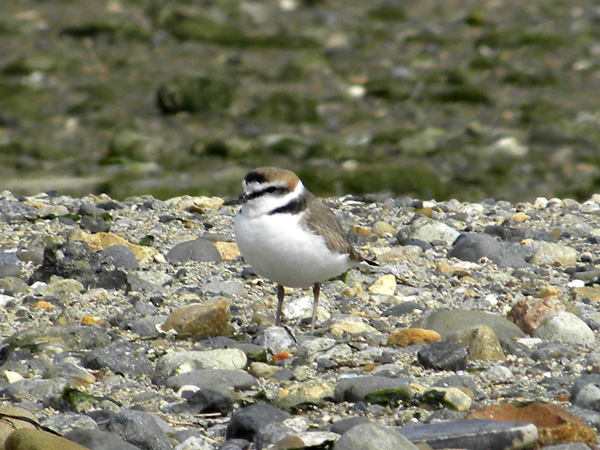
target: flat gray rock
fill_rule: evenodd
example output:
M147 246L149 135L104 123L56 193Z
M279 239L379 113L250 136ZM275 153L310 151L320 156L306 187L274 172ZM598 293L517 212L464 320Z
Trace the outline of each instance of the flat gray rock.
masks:
M122 439L116 434L95 429L77 429L66 433L63 437L79 444L91 450L139 450L139 447L133 445Z
M154 370L152 362L146 356L146 349L140 345L125 341L121 341L109 346L93 350L86 355L83 361L84 366L93 370L108 369L115 373L119 373L134 376L152 374Z
M508 450L525 448L530 446L538 440L538 431L536 426L532 424L487 420L458 420L402 427L398 429L401 434L415 444L423 443L435 448L459 448L469 450Z
M500 341L509 340L525 337L525 334L513 323L506 318L493 314L480 311L452 310L437 310L427 316L416 321L412 325L413 327L429 329L435 330L444 339L456 332L463 329L478 325L487 325L494 331Z
M119 435L122 439L139 448L150 450L172 450L173 446L169 438L158 423L158 419L151 414L143 411L129 410L123 410L114 415L110 418L106 427L108 431Z
M215 369L203 369L191 371L180 375L168 377L166 381L167 386L176 390L185 385L191 385L203 388L209 388L219 390L230 388L237 390L245 390L258 385L257 379L253 376L247 373L233 370Z
M367 395L376 391L387 389L397 389L408 386L400 382L391 378L376 376L362 376L358 377L345 378L339 381L336 385L334 393L335 402L355 402L363 400Z
M341 437L333 446L333 450L418 450L418 447L412 443L405 437L392 428L386 427L382 425L374 423L365 423L354 426L344 434Z
M246 407L236 412L232 415L226 431L226 439L245 439L250 441L254 440L257 433L264 429L269 425L275 423L280 423L291 417L288 413L278 409L266 403L257 403Z
M176 245L167 253L166 258L170 263L184 263L189 261L204 262L218 262L222 261L221 256L215 245L210 241L202 238L198 238L193 240L182 242Z

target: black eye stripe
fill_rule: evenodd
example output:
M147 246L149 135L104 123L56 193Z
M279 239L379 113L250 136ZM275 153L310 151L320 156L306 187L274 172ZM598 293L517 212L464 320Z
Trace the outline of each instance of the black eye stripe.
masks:
M267 194L271 194L276 193L281 195L282 194L287 190L286 188L279 186L269 186L261 190L250 193L247 197L249 199L253 199L261 196Z

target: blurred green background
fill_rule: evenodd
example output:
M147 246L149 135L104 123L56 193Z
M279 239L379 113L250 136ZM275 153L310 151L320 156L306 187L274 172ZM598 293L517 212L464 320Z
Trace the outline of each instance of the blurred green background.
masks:
M314 193L321 195L381 193L386 195L473 201L488 197L519 202L541 196L586 199L600 190L600 6L596 1L532 0L445 0L397 1L299 0L99 1L57 0L2 0L0 11L0 187L21 196L51 190L76 196L104 192L118 198L149 193L162 199L182 194L229 195L240 190L241 177L251 168L269 163L295 170Z

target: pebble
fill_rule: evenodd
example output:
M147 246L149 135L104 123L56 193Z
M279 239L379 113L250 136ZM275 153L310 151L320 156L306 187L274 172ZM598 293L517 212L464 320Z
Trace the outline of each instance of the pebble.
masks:
M156 364L155 373L160 376L170 376L189 372L193 370L208 369L242 370L247 365L247 358L245 353L238 349L217 349L215 350L193 351L185 351L169 353L161 357Z
M472 361L477 360L505 360L505 355L498 339L492 328L486 325L479 325L469 328L463 329L450 336L448 340L453 341L461 345L467 349L467 358Z
M142 345L124 341L119 341L108 346L95 349L89 352L83 360L84 367L94 370L108 369L117 374L126 374L135 377L146 373L150 373L153 369L153 365L146 355L147 349Z
M430 243L434 243L439 241L449 245L453 243L458 238L460 234L457 230L443 223L425 216L417 216L412 222L410 226L410 238L414 240L418 240Z
M540 245L531 258L531 263L538 265L552 265L554 266L559 265L565 267L571 267L575 266L577 258L577 251L573 248L561 244L551 243L545 243Z
M432 448L459 448L473 450L483 449L496 450L504 450L526 448L537 442L539 437L538 431L535 425L527 423L518 423L494 420L459 420L434 423L422 425L406 426L398 430L402 435L414 443L428 445Z
M469 327L480 325L486 325L490 327L501 341L524 337L524 333L513 323L501 316L479 311L443 310L436 310L424 318L416 321L413 325L424 328L434 330L440 334L443 339L456 332Z
M124 245L114 245L107 248L100 253L104 261L115 266L116 268L130 270L139 270L139 263L132 250L128 247Z
M252 441L258 432L270 424L276 423L280 423L291 417L289 414L265 403L257 403L239 410L233 414L227 426L226 439L244 439Z
M419 448L406 438L394 430L388 427L373 423L358 424L351 428L339 438L333 446L333 450L353 450L357 449L372 450L416 450Z
M454 371L466 369L467 351L462 345L449 341L442 341L433 343L418 350L417 354L418 360L425 368L437 370L449 370Z
M275 355L280 354L289 350L295 349L296 345L296 341L284 327L270 327L264 331L264 332L258 340L258 344L267 349L271 354Z
M96 429L75 429L63 435L65 438L77 443L90 450L139 450L139 447L133 445L125 441L118 436L116 434Z
M371 294L382 295L394 295L397 285L395 275L387 274L389 275L384 275L376 280L368 289Z
M160 328L164 331L175 330L179 339L191 338L197 340L202 338L229 334L231 328L230 323L231 317L229 304L226 299L222 299L200 304L192 304L175 309L167 318Z
M564 303L557 298L552 296L539 299L530 296L520 300L514 304L508 314L509 319L513 321L522 331L529 335L532 335L545 317L553 314L559 311L564 311L566 307Z
M456 240L448 256L452 257L465 261L477 262L483 258L487 258L500 267L510 267L516 268L528 266L524 258L512 247L504 246L493 237L487 234L467 233L463 233Z
M538 337L545 340L579 346L595 346L596 341L595 334L587 324L578 317L571 313L566 311L560 311L544 318L534 333L534 337Z
M129 410L125 409L115 414L111 415L106 426L106 430L119 436L128 443L141 448L147 448L153 450L171 450L173 447L169 438L158 417L143 411Z
M564 445L544 438L562 433L569 446L598 446L598 440L576 421L568 419L572 434L548 427L497 421L461 420L476 407L535 403L560 406L585 424L600 428L600 363L594 332L600 328L597 237L600 224L598 201L580 203L557 199L518 204L488 200L476 204L403 199L367 202L354 197L330 202L343 225L361 252L381 265L368 271L353 269L338 279L323 283L315 336L309 336L303 322L311 312L312 298L299 290L290 292L284 305L285 327L271 327L273 284L252 274L232 240L233 211L216 198L182 197L162 202L146 195L117 201L105 195L80 199L44 194L19 200L4 192L0 196L0 334L0 406L15 408L17 418L0 417L0 426L35 428L36 421L91 449L238 449L271 445L276 448L353 445L359 437L382 449L382 429L393 445L502 449L520 445ZM66 211L84 216L80 221L41 216L42 211ZM112 219L94 220L109 211ZM396 440L400 434L413 443Z
M41 430L20 428L9 435L4 446L5 450L89 450L84 447L76 443L64 438Z
M206 239L200 238L183 242L176 245L165 255L168 262L175 263L183 263L191 261L200 262L217 262L222 261L222 257L214 243Z
M389 389L394 390L407 388L404 384L396 380L389 378L377 376L361 376L342 379L336 384L334 392L334 398L336 402L355 402L363 400L370 394L385 389Z
M472 402L472 398L461 389L454 387L433 387L425 392L422 397L423 397L422 401L437 407L444 406L454 410L462 412L467 411L471 408Z
M218 369L198 369L179 375L174 375L166 379L166 385L174 389L179 389L184 386L189 385L196 386L200 388L209 388L219 390L227 389L231 388L237 390L246 390L258 385L256 378L249 374L241 371Z
M395 332L392 336L390 336L386 344L387 346L398 345L402 347L406 347L410 345L419 344L438 342L441 341L441 336L436 331L419 328L410 328Z

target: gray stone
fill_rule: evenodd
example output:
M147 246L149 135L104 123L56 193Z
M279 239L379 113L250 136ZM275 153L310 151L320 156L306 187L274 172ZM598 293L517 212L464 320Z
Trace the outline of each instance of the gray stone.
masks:
M417 353L418 360L426 369L443 370L450 370L454 371L466 369L467 351L465 347L454 342L448 341L443 341L430 344L420 349Z
M126 278L124 273L117 269L112 269L103 264L99 254L91 250L88 244L82 241L72 241L65 244L50 244L45 248L42 266L33 273L30 282L41 281L48 282L54 274L64 278L77 280L87 287L101 287L109 289L117 289L125 286Z
M96 429L75 429L65 434L64 437L85 447L91 450L139 450L140 448L129 443L122 439L116 434Z
M190 395L186 402L178 404L171 408L171 412L178 414L200 414L217 412L223 415L229 414L233 409L233 399L228 391L218 390L207 388L203 388Z
M547 265L554 266L571 267L575 266L577 258L577 251L573 248L562 244L554 243L543 243L537 248L532 257L530 263L538 265Z
M65 326L53 326L34 328L29 329L16 333L5 340L5 343L10 343L10 352L20 348L33 349L39 351L43 351L48 346L61 348L65 351L73 350L78 351L100 347L107 345L112 341L105 330L100 328L80 325L69 325Z
M146 356L146 348L138 344L125 341L120 341L109 346L93 350L86 355L83 361L84 366L94 370L109 369L113 372L133 376L148 375L153 373L153 365Z
M336 384L334 392L334 398L336 402L357 402L365 399L366 396L376 391L387 389L395 389L408 388L405 384L393 379L379 376L360 376L356 377L345 378L341 380Z
M241 295L245 293L245 289L242 281L237 279L230 279L232 280L218 281L213 281L208 283L202 287L202 291L207 294L214 295L223 295L227 296L232 297L236 295Z
M345 433L349 430L355 426L360 424L369 423L370 421L369 419L363 416L359 416L355 417L352 417L340 420L332 424L330 431L341 435Z
M288 426L283 422L272 422L265 426L258 429L255 435L254 440L257 450L260 450L269 447L269 446L278 442L284 438L295 434L294 430Z
M519 423L489 420L458 420L452 421L402 427L397 430L414 444L424 443L434 448L458 448L470 450L506 450L526 448L534 444L538 439L538 431L536 425L525 423Z
M111 416L106 427L107 430L118 435L123 439L133 445L146 450L171 450L173 447L169 438L158 423L158 419L151 414L142 411L130 410L123 410Z
M24 396L31 401L44 402L51 402L60 397L61 394L67 385L67 379L60 377L56 377L51 379L25 379L8 384L0 388L0 394L5 397L14 398Z
M590 231L592 231L593 227L591 224L584 220L582 218L570 213L569 213L559 218L558 223L562 230L574 236L582 238L586 237Z
M516 338L522 338L526 335L513 323L504 317L480 311L454 310L437 310L426 316L412 323L412 327L419 328L432 329L439 333L443 339L460 330L478 325L487 325L493 330L500 341L510 341Z
M166 258L170 263L184 263L189 261L204 262L218 262L222 261L221 255L214 244L208 240L201 238L180 243L176 245L167 253Z
M167 386L176 390L185 385L191 385L203 388L208 388L220 390L231 388L238 390L246 390L258 385L257 379L248 373L230 370L214 369L205 369L201 370L196 370L186 373L169 377L166 381Z
M90 233L109 232L111 227L109 222L100 217L83 217L80 222L81 228L89 230Z
M38 215L38 210L34 207L23 203L19 201L4 201L0 206L0 219L4 222L11 223L23 220L27 218L36 218Z
M534 332L533 336L553 342L584 346L594 346L596 342L595 334L585 322L570 312L560 311L544 318Z
M476 383L470 376L465 373L457 373L440 379L432 386L445 387L452 387L465 388L472 392L476 396L474 397L479 397L481 395L478 388Z
M114 245L107 248L103 251L100 254L104 261L115 266L117 268L129 270L136 270L139 268L139 264L132 250L128 247L124 245Z
M127 289L130 291L137 292L145 294L151 294L162 295L166 294L164 288L155 283L154 283L143 278L136 272L131 272L126 275L127 283Z
M418 450L418 447L392 428L386 427L382 425L374 423L364 423L353 427L340 437L333 447L334 450Z
M265 403L258 403L246 407L234 413L227 427L226 435L226 439L245 439L250 441L254 440L256 434L270 424L282 422L290 418L290 414Z
M483 258L487 258L500 267L511 267L515 268L528 266L524 258L514 251L510 251L508 247L499 242L493 237L487 234L467 233L463 233L455 241L452 249L448 254L449 259L453 257L466 261L476 262Z
M273 354L278 354L284 351L295 349L297 344L287 331L285 328L275 326L267 328L259 339L257 343L265 348Z
M156 374L160 376L170 376L189 372L193 370L206 369L243 370L247 363L247 358L244 352L238 349L213 349L215 350L195 351L185 351L169 353L159 359L156 365Z
M250 442L244 439L231 439L226 441L217 449L220 450L244 450L249 448L250 444Z
M437 241L441 241L447 244L452 244L457 239L460 234L457 230L443 223L425 216L418 216L411 222L410 229L410 238L414 240L421 240L429 243L433 243Z

